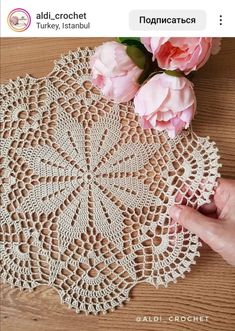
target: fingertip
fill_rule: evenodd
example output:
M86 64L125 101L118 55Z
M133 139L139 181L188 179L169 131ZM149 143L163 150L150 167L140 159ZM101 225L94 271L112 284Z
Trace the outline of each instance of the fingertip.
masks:
M171 206L169 210L169 215L174 219L172 220L178 221L180 217L180 212L181 214L182 208L184 206L178 205L174 205L172 206Z

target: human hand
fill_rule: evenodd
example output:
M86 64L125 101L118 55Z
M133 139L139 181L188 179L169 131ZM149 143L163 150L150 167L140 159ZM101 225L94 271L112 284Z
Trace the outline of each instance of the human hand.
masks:
M215 251L221 255L229 264L235 266L235 180L223 179L219 179L219 183L212 202L201 207L198 211L190 207L182 205L175 205L170 208L169 213L173 220L197 235L204 241Z

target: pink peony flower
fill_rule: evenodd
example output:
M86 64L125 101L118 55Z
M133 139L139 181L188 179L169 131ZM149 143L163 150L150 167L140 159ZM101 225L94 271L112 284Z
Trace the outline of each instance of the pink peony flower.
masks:
M190 73L191 71L196 70L203 66L207 61L211 54L215 54L219 51L220 47L220 38L199 38L191 37L193 38L174 37L170 38L150 37L145 38L141 38L141 42L143 43L147 50L153 53L153 59L156 59L160 68L168 70L178 70L182 71L186 74Z
M193 84L185 77L178 77L169 75L165 73L154 75L145 85L143 85L137 93L134 99L135 111L140 117L140 124L145 128L155 128L160 131L165 130L167 131L170 138L173 138L183 130L183 128L188 128L189 125L194 116L196 109L196 100L193 88Z
M113 100L116 102L126 102L132 99L135 95L140 86L137 82L137 80L142 72L142 70L135 65L126 52L126 46L117 42L113 41L111 42L107 42L100 46L96 48L96 50L90 61L92 70L92 81L95 86L101 89L102 93L108 98Z

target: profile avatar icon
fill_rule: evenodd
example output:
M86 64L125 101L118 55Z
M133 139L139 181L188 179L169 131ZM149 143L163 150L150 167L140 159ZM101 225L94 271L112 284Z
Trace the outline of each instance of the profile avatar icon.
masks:
M31 22L31 17L29 13L24 9L20 8L16 8L9 13L8 18L8 24L10 28L14 31L18 32L22 32L26 30L30 26Z

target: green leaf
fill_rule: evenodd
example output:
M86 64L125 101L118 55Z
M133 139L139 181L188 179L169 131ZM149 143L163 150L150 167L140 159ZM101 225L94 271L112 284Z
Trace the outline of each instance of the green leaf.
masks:
M171 76L180 77L185 75L180 71L172 70L174 71L169 70L165 70L164 72L169 75Z
M152 73L158 71L159 69L156 61L153 62L152 59L152 55L151 53L147 53L145 56L145 66L143 71L139 77L138 79L138 83L141 85L146 82L146 81Z
M143 51L145 53L147 53L148 52L144 45L141 42L139 37L119 37L115 39L118 40L116 41L127 46L132 46L132 45L137 47Z
M120 37L116 38L116 40L121 43L127 46L127 47L126 51L128 55L132 60L139 68L143 70L138 79L138 83L141 85L148 79L151 74L152 73L159 69L156 61L152 62L152 53L149 52L141 42L139 37Z
M117 37L117 41L121 43L125 43L130 44L135 41L136 42L140 42L140 38L138 37Z
M137 47L133 45L128 45L126 49L126 51L128 55L136 65L137 66L141 69L144 69L146 61L146 58L144 52Z

